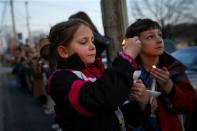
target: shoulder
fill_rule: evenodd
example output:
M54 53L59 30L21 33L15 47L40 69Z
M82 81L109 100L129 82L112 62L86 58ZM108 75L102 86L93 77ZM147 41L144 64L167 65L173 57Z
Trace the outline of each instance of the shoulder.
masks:
M50 75L49 80L49 82L56 84L65 83L66 81L66 83L73 80L77 79L77 77L71 70L67 69L59 69L55 71Z
M64 69L60 69L55 71L50 75L50 76L48 80L48 91L50 92L55 89L62 88L62 87L67 88L67 87L69 88L72 84L73 82L79 79L77 75L75 75L72 71Z
M182 63L169 54L165 52L160 56L160 62L159 60L160 66L164 66L168 68L169 71L174 71L175 69L177 73L180 72L184 72L186 68Z

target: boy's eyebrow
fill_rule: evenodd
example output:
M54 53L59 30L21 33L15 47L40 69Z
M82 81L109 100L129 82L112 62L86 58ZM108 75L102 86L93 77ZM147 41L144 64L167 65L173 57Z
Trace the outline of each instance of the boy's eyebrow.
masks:
M153 31L155 29L151 29L153 30L149 30L143 32L152 33L156 33ZM157 33L162 33L161 29L160 31L159 29Z

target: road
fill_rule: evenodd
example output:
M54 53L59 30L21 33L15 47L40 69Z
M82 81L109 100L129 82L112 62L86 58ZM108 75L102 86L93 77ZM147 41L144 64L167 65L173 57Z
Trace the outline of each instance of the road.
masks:
M52 131L51 124L53 123L53 119L52 116L46 115L41 107L33 96L25 90L23 89L18 88L16 82L13 78L9 78L9 72L11 72L11 68L7 67L2 67L0 64L0 131Z

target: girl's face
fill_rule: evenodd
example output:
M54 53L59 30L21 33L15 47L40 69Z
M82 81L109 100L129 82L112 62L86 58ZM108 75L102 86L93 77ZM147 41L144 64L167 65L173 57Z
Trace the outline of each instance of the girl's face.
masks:
M141 54L147 56L158 56L162 54L164 50L164 45L162 37L162 34L160 30L158 29L151 29L140 33L139 39L140 39L142 43L142 47Z
M94 37L92 31L88 26L84 25L80 25L80 26L76 32L75 33L72 40L67 48L68 50L68 56L73 55L71 54L77 53L81 59L85 64L91 64L95 62L96 50L94 43L93 45Z

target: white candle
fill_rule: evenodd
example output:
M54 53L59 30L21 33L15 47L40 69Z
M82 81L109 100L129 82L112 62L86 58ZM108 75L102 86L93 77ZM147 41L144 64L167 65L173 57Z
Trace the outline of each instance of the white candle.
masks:
M138 80L141 74L141 70L138 70L134 71L133 75L133 79L134 81Z
M156 87L156 81L153 77L152 85L151 86L151 90L154 91L155 91ZM152 68L156 68L155 64L154 66L153 64Z
M156 87L156 81L153 77L151 88L152 91L155 91Z

